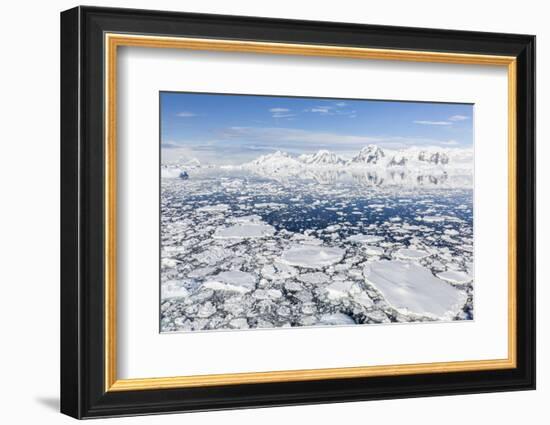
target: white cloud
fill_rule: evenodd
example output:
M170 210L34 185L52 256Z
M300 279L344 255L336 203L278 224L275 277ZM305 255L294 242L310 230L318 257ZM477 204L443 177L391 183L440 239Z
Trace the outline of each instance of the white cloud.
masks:
M337 115L341 116L352 115L356 115L356 110L351 110L340 109L348 105L344 102L337 102L330 106L318 106L304 110L304 112L317 113L321 115Z
M195 117L196 115L195 113L186 111L184 111L177 113L176 116L184 118Z
M281 113L290 112L290 109L286 108L272 108L268 110L273 113Z
M459 144L457 141L453 140L450 140L446 141L440 141L441 145L448 146L455 146Z
M436 121L420 120L417 120L413 121L415 124L426 125L443 126L452 125L452 123L448 121Z
M454 115L448 118L449 121L461 121L468 120L469 118L468 116L460 115Z
M291 110L287 108L270 108L269 110L272 114L272 118L288 118L293 117L296 115L292 113L291 114Z
M326 106L322 106L318 107L315 107L308 110L305 111L316 113L327 114L329 114L331 111L332 107Z
M284 118L293 117L296 115L294 114L287 114L281 113L283 114L273 114L272 117L275 118Z

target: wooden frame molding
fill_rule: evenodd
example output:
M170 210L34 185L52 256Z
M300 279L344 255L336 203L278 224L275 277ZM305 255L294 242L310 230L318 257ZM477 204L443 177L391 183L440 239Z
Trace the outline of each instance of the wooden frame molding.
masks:
M168 37L106 33L104 37L105 65L105 127L104 131L105 165L105 277L104 324L105 342L105 392L111 392L247 384L304 381L331 379L386 376L509 369L515 368L517 364L517 235L517 135L516 120L517 64L515 56L508 56L405 50L360 48L323 45L278 43L197 38ZM117 102L117 50L121 46L241 52L268 54L316 56L351 58L362 60L388 60L498 66L507 68L508 78L508 233L508 357L504 359L373 366L261 372L134 379L118 379L116 370L117 358L116 284L116 219L117 197L116 190Z

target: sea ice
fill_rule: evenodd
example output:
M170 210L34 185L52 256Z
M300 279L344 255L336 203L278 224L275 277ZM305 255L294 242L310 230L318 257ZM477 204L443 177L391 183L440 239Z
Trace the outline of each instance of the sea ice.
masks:
M217 275L210 278L203 284L203 287L208 289L242 293L248 293L255 289L257 280L255 275L246 272L238 271L225 271L227 272L222 272Z
M437 274L437 278L438 277L449 282L457 284L464 284L469 282L472 280L472 276L469 275L465 273L458 271L446 271L441 273Z
M451 319L456 315L466 302L466 294L432 275L429 269L412 262L382 260L367 264L364 270L364 277L370 283L383 295L387 302L397 310L405 314L410 313L435 317L445 319Z
M328 294L328 298L331 300L337 300L343 298L349 297L351 292L354 288L354 283L350 281L337 281L332 283L325 288Z
M236 223L257 223L261 222L262 218L258 215L246 215L248 216L232 217L230 220L231 222Z
M421 259L429 256L431 255L427 252L415 249L409 248L402 248L397 251L397 256L403 259L410 259L414 260L417 259Z
M197 212L223 212L228 210L229 206L225 204L218 204L216 205L209 205L201 207L197 209Z
M328 282L330 278L325 273L319 272L313 272L309 273L305 273L301 274L296 278L302 282L309 284L316 285L322 284Z
M289 265L315 269L321 269L341 261L345 253L344 249L332 247L327 247L312 245L294 245L284 251L280 261Z
M353 235L348 237L347 240L352 242L361 243L367 243L367 244L379 242L385 239L382 236L370 235L356 234L358 235Z
M366 254L369 255L375 256L378 255L378 256L383 254L384 253L384 249L381 247L374 246L370 245L364 245L363 248Z
M433 223L437 222L441 222L445 221L445 217L437 216L425 216L421 219L423 219L423 221Z
M173 298L183 298L188 296L188 291L185 286L185 281L178 281L172 280L170 281L166 281L162 283L161 292L161 299L165 300Z
M355 321L349 316L343 313L336 313L332 314L328 314L322 315L318 324L321 325L344 325L355 324Z
M221 227L216 230L213 237L216 239L236 239L257 238L261 238L271 236L275 233L275 228L272 226L267 224L252 222L241 223L228 227Z

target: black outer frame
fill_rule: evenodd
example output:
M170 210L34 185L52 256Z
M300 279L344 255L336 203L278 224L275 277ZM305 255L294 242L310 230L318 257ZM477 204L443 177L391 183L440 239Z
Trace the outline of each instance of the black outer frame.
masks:
M286 405L290 405L535 389L535 36L489 33L244 17L80 6L61 13L61 412L76 418L83 418ZM110 392L104 392L104 160L104 69L103 34L112 32L344 46L517 56L517 307L517 368L506 370L442 373L297 382L253 384L180 389Z

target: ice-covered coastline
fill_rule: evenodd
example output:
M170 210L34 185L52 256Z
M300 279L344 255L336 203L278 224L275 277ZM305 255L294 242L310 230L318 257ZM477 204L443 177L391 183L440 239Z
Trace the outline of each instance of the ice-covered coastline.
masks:
M473 240L471 190L427 182L421 186L401 185L398 190L364 180L368 188L352 179L321 186L314 177L290 182L244 168L235 170L201 171L185 180L168 177L162 179L161 214L161 331L178 331L286 327L469 319L473 317ZM344 166L339 158L331 157L337 167Z

